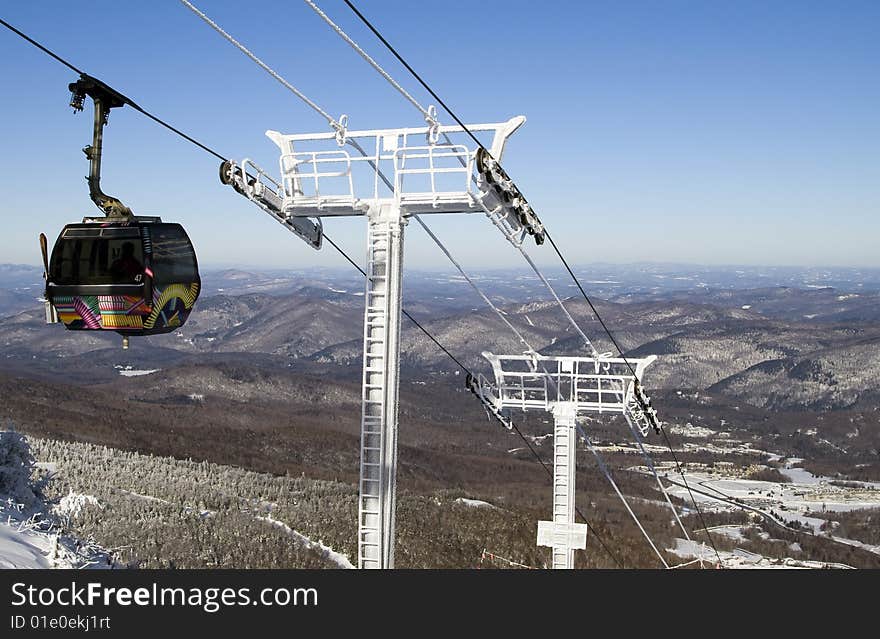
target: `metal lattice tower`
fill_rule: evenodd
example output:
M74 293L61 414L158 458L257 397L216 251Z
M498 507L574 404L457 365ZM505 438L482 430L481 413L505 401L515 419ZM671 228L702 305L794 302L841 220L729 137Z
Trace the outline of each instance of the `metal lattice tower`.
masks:
M485 351L484 356L491 364L495 378L493 383L481 376L474 381L473 389L489 409L501 416L509 410L543 410L553 415L554 422L552 520L538 522L537 544L552 548L552 567L557 570L574 568L574 550L586 548L587 525L575 522L575 487L577 442L576 423L578 418L588 414L621 414L645 435L651 425L641 406L649 404L641 393L641 379L645 368L655 360L656 356L639 359L628 359L605 357L547 357L534 353L511 356L498 356Z
M411 215L484 212L509 241L520 244L529 233L543 240L543 229L520 193L499 166L507 138L526 121L521 115L503 123L467 125L467 131L492 133L492 145L484 149L471 139L463 127L432 124L426 127L360 131L339 130L327 133L287 135L268 130L267 135L280 149L281 181L275 180L249 160L223 163L220 178L316 249L321 247L323 217L363 216L367 218L367 270L365 304L358 539L360 568L393 568L394 556L399 374L404 229Z

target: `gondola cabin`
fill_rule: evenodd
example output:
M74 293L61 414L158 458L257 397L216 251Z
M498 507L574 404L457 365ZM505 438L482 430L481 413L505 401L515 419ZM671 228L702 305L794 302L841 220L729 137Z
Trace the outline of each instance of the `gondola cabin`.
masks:
M46 299L56 309L59 320L70 330L102 330L115 331L123 335L151 335L171 332L185 323L200 292L200 281L196 255L188 236L180 224L162 222L159 218L131 217L123 221L109 221L105 218L65 226L54 246L49 265L46 287Z

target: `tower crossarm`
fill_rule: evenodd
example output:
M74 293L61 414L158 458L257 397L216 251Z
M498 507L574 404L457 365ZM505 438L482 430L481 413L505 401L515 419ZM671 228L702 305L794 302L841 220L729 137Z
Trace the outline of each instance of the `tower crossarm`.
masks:
M641 391L641 379L645 369L655 360L656 356L637 359L628 358L580 357L529 355L500 355L484 352L484 356L492 366L495 379L494 387L482 391L498 409L540 410L551 411L555 405L562 402L571 403L579 413L628 413L639 422L640 401L635 395Z
M501 406L496 396L493 392L493 388L490 382L484 375L480 374L475 375L468 373L466 377L466 388L477 397L490 419L493 417L506 428L510 431L513 427L513 423Z
M303 217L294 217L283 213L283 199L280 185L249 159L244 159L240 165L228 160L222 163L220 169L220 179L222 183L233 187L235 191L247 198L272 217L315 249L321 249L323 234L320 218L314 220Z
M362 215L385 202L392 202L404 216L435 213L485 212L507 237L521 241L525 235L543 231L521 194L499 164L508 139L526 121L522 115L503 122L462 126L421 127L295 134L266 131L279 150L281 211L291 217L351 216ZM492 141L487 149L468 136L480 132L491 133Z

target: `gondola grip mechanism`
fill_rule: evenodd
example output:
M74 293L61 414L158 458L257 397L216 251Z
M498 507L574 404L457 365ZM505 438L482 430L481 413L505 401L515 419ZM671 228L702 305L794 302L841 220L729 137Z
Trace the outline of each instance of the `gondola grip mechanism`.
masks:
M85 95L91 97L94 104L94 123L92 144L82 148L90 163L88 181L91 200L110 218L130 218L133 212L118 199L103 192L100 185L103 138L103 128L107 124L110 110L130 104L137 106L127 98L102 82L83 73L79 80L69 85L71 93L70 106L76 111L83 110Z

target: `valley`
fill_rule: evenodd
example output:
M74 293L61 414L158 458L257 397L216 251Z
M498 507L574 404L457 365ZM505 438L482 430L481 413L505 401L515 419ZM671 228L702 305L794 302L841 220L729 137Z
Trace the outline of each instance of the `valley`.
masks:
M704 515L724 563L879 566L876 542L863 532L880 507L875 483L880 481L877 372L880 367L880 300L870 277L840 289L785 286L715 289L696 285L709 276L703 273L689 289L602 284L595 304L628 356L659 355L644 381L667 428L675 457L660 436L650 434L645 443L693 540L698 540ZM363 298L356 279L331 273L310 273L306 276L225 271L207 274L204 295L184 328L167 336L133 339L129 351L120 350L118 336L76 334L43 324L39 305L7 306L0 322L0 418L42 442L37 449L48 463L56 453L52 446L104 446L115 455L146 455L257 473L269 482L285 477L337 483L343 494L355 490L358 462ZM427 337L407 322L403 328L400 423L401 553L412 567L475 567L483 550L538 568L547 560L534 545L534 523L549 507L549 479L526 445L549 461L548 416L534 413L512 415L526 441L489 420L464 387L464 375ZM408 284L405 307L469 369L489 373L481 352L516 353L522 348L494 316L468 297L464 284L442 276L421 274ZM587 429L646 528L659 541L667 561L679 563L688 549L700 555L674 527L669 511L622 419L587 420ZM577 560L582 567L657 566L657 559L587 452L578 459L578 505L601 537L613 538L619 557L611 557L592 541ZM543 300L533 282L483 274L498 280L497 295L510 322L545 354L579 352L580 343L555 306ZM116 504L120 489L182 504L174 508L212 508L129 484L96 489L84 473L62 486ZM514 537L461 540L458 529L486 525L495 531L497 508L517 520ZM569 298L565 305L602 350L612 350L585 303ZM272 534L290 537L295 530L314 540L331 538L315 524L278 518ZM347 539L356 518L341 517L331 525L338 541L328 545L352 558ZM125 564L158 567L166 563L142 549L125 556ZM828 494L785 480L788 472L821 479ZM438 521L455 523L434 542L415 539ZM465 525L455 513L470 499L496 507L465 509L473 523ZM687 479L702 512L697 514L674 464L680 462ZM313 562L308 544L279 562ZM640 281L636 274L605 273L606 281ZM122 545L127 528L121 525L104 546ZM220 565L237 566L241 555L231 554Z

